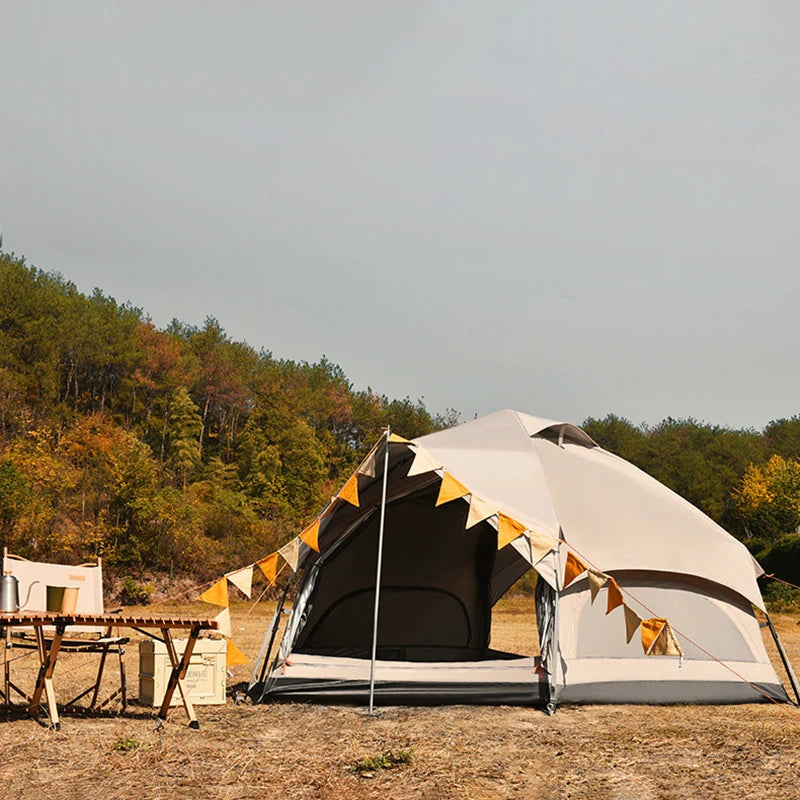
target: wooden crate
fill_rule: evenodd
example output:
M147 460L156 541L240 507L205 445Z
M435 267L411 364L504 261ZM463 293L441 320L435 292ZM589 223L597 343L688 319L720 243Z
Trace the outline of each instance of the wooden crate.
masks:
M226 662L227 640L199 639L196 643L191 656L184 681L190 699L193 704L224 704L226 697ZM158 708L163 701L171 670L171 665L164 642L146 638L139 643L139 702ZM173 639L179 657L184 653L186 639ZM172 707L180 703L180 693L176 690L171 702Z

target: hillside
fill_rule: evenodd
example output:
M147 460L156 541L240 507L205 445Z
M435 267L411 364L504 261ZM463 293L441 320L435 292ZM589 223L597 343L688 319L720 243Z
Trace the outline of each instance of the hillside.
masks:
M214 317L198 328L177 320L159 330L142 310L95 291L87 297L62 275L28 266L24 259L0 252L0 543L29 558L76 561L103 555L112 574L136 576L158 572L208 578L274 550L310 519L343 482L385 425L409 439L457 422L459 414L432 415L421 401L389 398L372 390L355 388L341 369L323 355L315 364L276 358L268 351L232 340ZM763 431L731 429L697 421L668 419L653 427L612 416L587 419L582 426L602 446L626 458L681 494L742 540L768 569L800 583L800 416L771 422Z

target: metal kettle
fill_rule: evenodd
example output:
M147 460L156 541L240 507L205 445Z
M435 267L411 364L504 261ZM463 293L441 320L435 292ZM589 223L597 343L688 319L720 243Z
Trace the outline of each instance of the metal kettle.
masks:
M0 577L0 612L5 613L16 613L29 602L32 587L40 581L34 581L29 585L27 595L25 601L21 606L19 600L19 580L9 572Z

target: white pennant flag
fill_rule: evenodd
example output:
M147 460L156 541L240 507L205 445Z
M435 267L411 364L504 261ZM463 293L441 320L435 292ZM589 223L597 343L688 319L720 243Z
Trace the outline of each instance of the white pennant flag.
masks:
M283 547L279 549L279 553L286 561L292 569L292 570L296 572L298 564L300 543L300 538L295 538Z
M376 475L376 463L377 447L374 447L369 453L358 468L357 473L374 478Z
M214 619L218 624L218 632L227 639L231 639L232 635L230 613L229 608L224 608Z
M470 508L466 526L467 530L468 529L494 515L498 512L490 506L484 501L472 494L470 504Z
M603 573L589 568L587 576L591 594L591 602L593 603L599 592L608 581L609 577Z
M243 593L249 600L251 596L252 585L253 565L247 567L226 575L227 579Z
M418 447L412 464L406 476L411 477L421 474L434 471L443 467L441 462L434 459L427 451L422 448Z

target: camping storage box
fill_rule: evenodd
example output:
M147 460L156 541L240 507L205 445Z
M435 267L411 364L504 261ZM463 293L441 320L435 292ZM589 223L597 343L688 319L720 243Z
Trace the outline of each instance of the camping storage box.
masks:
M226 695L226 660L227 640L199 639L195 643L184 680L184 685L193 704L224 704ZM146 639L139 642L139 699L141 703L156 707L162 704L172 667L165 644L160 640ZM178 657L183 654L187 639L173 639ZM180 692L176 689L170 705L180 704Z

